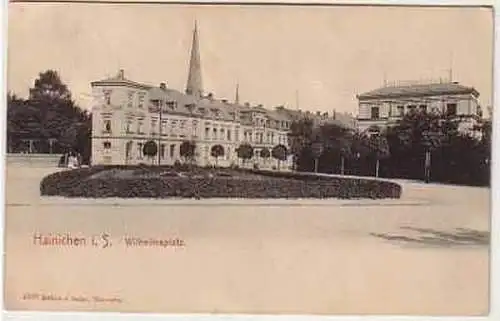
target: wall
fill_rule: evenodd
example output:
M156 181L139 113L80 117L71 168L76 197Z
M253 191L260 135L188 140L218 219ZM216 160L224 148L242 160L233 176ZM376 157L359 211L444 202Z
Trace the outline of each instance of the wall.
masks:
M20 166L41 167L58 167L59 160L62 154L7 154L6 161L6 166Z

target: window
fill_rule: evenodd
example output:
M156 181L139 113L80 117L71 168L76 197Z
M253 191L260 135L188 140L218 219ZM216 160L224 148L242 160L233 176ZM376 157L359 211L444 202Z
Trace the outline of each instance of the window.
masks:
M267 143L271 143L270 136L271 138L270 133L267 133L266 137L266 141Z
M397 108L397 115L399 116L403 116L404 114L404 105L398 105Z
M168 134L167 131L167 120L162 120L161 127L161 134L162 136L166 136Z
M105 104L108 105L112 104L111 103L111 90L104 90L103 92Z
M206 140L210 139L210 129L211 128L207 127L205 129L205 138Z
M262 145L263 141L263 137L264 137L263 133L260 133L259 136L259 141Z
M169 123L171 123L170 130L170 134L173 136L177 136L177 120L173 120Z
M138 108L144 108L144 104L145 94L143 93L139 93L138 96Z
M154 135L156 135L157 131L157 125L158 123L156 119L152 119L151 122L151 133Z
M169 153L170 151L170 158L173 158L175 154L175 144L171 144L169 147L170 149Z
M131 121L130 119L126 121L126 133L129 134L127 133L132 133L132 119Z
M450 116L454 116L457 115L457 104L455 103L450 103L446 105L446 114Z
M412 113L416 111L416 105L409 105L408 108L409 112Z
M165 148L165 144L161 144L160 147L160 154L162 159L166 158L165 157L165 153L166 149Z
M138 143L137 146L137 157L138 159L142 159L143 157L143 143Z
M197 137L198 135L198 122L197 120L193 120L192 123L192 129L193 137Z
M224 128L221 128L220 130L220 134L221 140L224 140L225 138L225 132Z
M143 127L144 123L143 119L139 119L138 122L137 129L137 133L140 134L144 134Z
M129 108L133 107L133 103L134 93L133 91L128 91L128 96L127 105Z
M103 133L110 134L111 134L112 129L111 125L111 121L110 119L106 119L104 120Z
M375 106L373 107L371 107L371 119L378 119L380 116L380 111L379 107Z
M186 120L181 120L180 123L180 132L179 136L184 137L185 137L186 127Z
M427 106L426 104L423 104L419 105L419 108L420 112L426 112L427 110Z
M215 140L217 140L217 129L215 128L213 128L213 135L212 139Z
M239 127L236 127L235 132L235 141L239 141Z
M105 152L110 152L111 147L111 143L108 141L104 142L103 143L103 147Z
M231 130L228 130L227 133L227 140L230 141L231 141Z

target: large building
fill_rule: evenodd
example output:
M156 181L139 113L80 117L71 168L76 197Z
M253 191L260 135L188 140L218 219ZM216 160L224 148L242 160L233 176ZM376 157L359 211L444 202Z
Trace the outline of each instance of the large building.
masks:
M247 103L240 104L237 88L234 102L216 99L213 94L205 94L203 90L197 27L195 23L193 35L187 85L184 93L169 87L164 83L157 86L152 86L128 80L122 70L114 77L91 83L93 97L92 164L137 164L141 163L154 164L172 164L184 161L180 151L181 144L185 141L195 141L196 148L194 161L199 165L217 165L221 166L242 165L236 151L241 144L248 143L254 148L254 157L243 165L250 166L257 164L260 168L272 168L289 169L292 164L291 156L279 164L274 158L261 158L261 151L267 148L270 152L276 145L283 145L288 148L288 133L292 122L302 117L310 117L319 122L338 121L326 113L306 113L281 107L266 109L262 105L252 106ZM143 147L146 141L156 141L160 155L150 159L143 154ZM211 152L214 145L221 145L224 150L224 155L217 158L213 157ZM339 115L345 118L341 122L351 125L344 115Z
M457 82L443 80L434 82L422 83L413 82L409 83L398 83L384 86L374 90L357 95L359 105L357 122L359 130L369 134L396 123L405 114L411 111L424 111L442 114L453 117L459 121L459 130L465 133L474 134L474 130L482 117L482 112L478 97L479 93L476 89L462 85Z

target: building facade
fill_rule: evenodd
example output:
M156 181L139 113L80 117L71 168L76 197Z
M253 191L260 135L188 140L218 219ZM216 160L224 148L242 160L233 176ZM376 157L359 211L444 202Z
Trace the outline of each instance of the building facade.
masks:
M267 109L261 105L251 106L247 103L239 104L238 91L234 102L216 99L212 94L204 95L202 86L201 67L198 45L198 32L195 24L187 84L184 93L168 87L165 83L153 86L135 82L126 78L123 69L114 77L90 83L94 99L93 110L92 143L92 164L163 164L168 165L185 161L180 152L180 145L186 141L194 142L196 147L194 162L201 166L209 165L228 166L234 165L272 169L291 169L293 159L289 155L286 161L279 162L272 157L261 157L262 149L268 149L270 154L275 146L282 145L288 149L288 132L293 121L302 117L313 116L321 121L331 118L328 114L308 114L282 107ZM243 163L238 157L237 148L244 143L250 144L254 150L253 158ZM159 156L148 158L143 153L144 144L151 140L157 143ZM223 146L224 155L216 158L212 156L212 148L217 145Z
M357 95L358 103L358 129L369 134L394 124L410 111L425 111L431 113L437 113L453 117L458 120L460 132L476 135L475 129L482 117L482 112L479 100L479 93L472 87L463 86L457 82L444 81L421 84L415 83L390 85Z

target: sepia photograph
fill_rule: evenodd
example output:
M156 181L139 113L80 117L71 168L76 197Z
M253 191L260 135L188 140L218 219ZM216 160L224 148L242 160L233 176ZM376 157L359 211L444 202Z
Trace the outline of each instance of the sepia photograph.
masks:
M128 3L106 2L56 3L58 2L9 2L8 23L5 148L4 302L7 311L253 314L487 316L490 311L491 154L493 105L494 15L492 6L426 6L366 5Z

